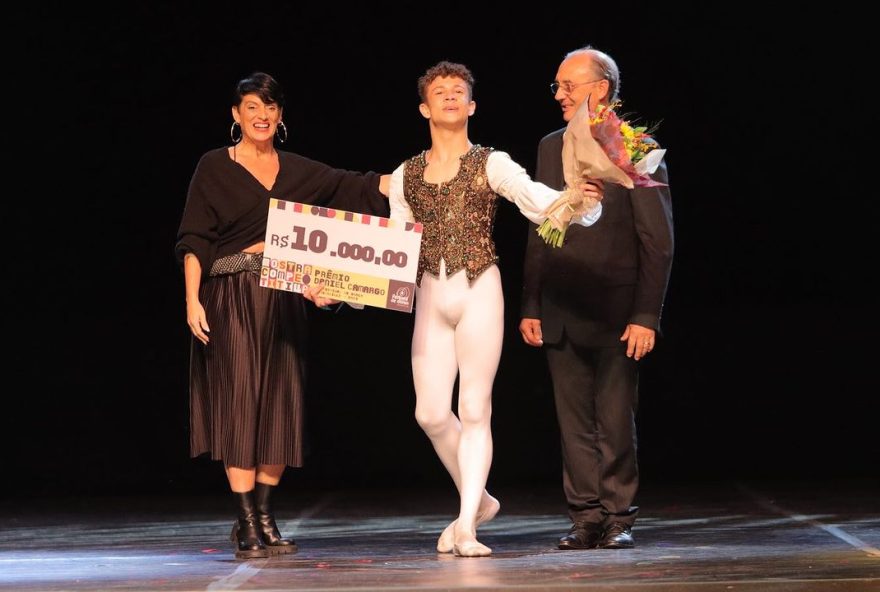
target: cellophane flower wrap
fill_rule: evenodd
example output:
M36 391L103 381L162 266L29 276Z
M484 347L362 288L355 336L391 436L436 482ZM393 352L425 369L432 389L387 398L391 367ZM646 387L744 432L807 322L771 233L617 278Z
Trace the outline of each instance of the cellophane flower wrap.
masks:
M555 247L562 246L566 231L572 219L583 215L596 206L596 200L581 195L577 188L588 178L617 183L628 188L659 186L666 184L652 180L649 175L655 172L666 152L652 136L653 130L645 126L635 126L618 115L616 110L620 105L619 101L606 105L599 105L594 113L590 111L588 98L581 104L568 124L563 136L562 162L566 189L555 202L545 210L546 219L536 231L549 244Z

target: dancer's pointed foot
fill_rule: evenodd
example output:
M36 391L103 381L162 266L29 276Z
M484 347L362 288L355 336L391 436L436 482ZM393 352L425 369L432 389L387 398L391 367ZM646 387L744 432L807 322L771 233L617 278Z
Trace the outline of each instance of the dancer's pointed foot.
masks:
M500 502L485 491L476 518L475 524L478 526L491 520L496 516L500 509ZM442 533L438 539L437 546L437 551L441 553L450 553L454 551L454 531L457 520L450 523Z
M484 495L479 508L476 519L476 526L477 526L490 521L495 517L500 510L500 502L495 498L486 492Z
M454 541L454 528L457 520L453 520L443 531L437 541L437 551L440 553L450 553L453 551Z

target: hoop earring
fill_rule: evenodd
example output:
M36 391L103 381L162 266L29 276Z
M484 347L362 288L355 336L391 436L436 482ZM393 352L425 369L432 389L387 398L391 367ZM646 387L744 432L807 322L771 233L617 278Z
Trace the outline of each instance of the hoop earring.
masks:
M281 120L276 128L276 134L280 142L285 143L288 137L288 132L286 126Z
M239 122L234 121L230 129L230 136L233 144L237 144L242 140L243 134L241 130ZM236 138L235 132L237 126L239 133Z

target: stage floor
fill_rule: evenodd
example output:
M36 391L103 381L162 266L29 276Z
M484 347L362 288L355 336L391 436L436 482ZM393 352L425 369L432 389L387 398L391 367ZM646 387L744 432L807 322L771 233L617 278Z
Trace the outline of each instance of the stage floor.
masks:
M479 539L494 550L490 558L457 558L435 552L436 537L456 513L453 491L351 490L298 492L283 488L277 497L277 514L282 532L295 538L300 549L296 554L249 561L235 561L228 538L233 516L231 496L10 500L0 503L3 535L0 539L0 589L21 591L254 590L506 590L529 591L587 590L642 591L880 591L880 503L877 483L812 485L735 483L666 488L643 487L639 498L641 513L634 530L637 546L632 550L558 551L554 543L569 527L559 490L501 489L494 491L503 504L497 519L479 529Z

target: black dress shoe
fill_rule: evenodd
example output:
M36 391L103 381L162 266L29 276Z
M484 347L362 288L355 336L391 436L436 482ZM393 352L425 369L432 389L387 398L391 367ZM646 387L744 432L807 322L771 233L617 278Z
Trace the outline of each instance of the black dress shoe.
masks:
M631 526L618 522L614 522L605 531L598 545L599 548L606 549L629 549L635 546L631 530Z
M580 522L574 524L567 535L559 539L557 547L563 550L575 550L592 549L596 548L602 536L602 528L599 524L584 522Z

